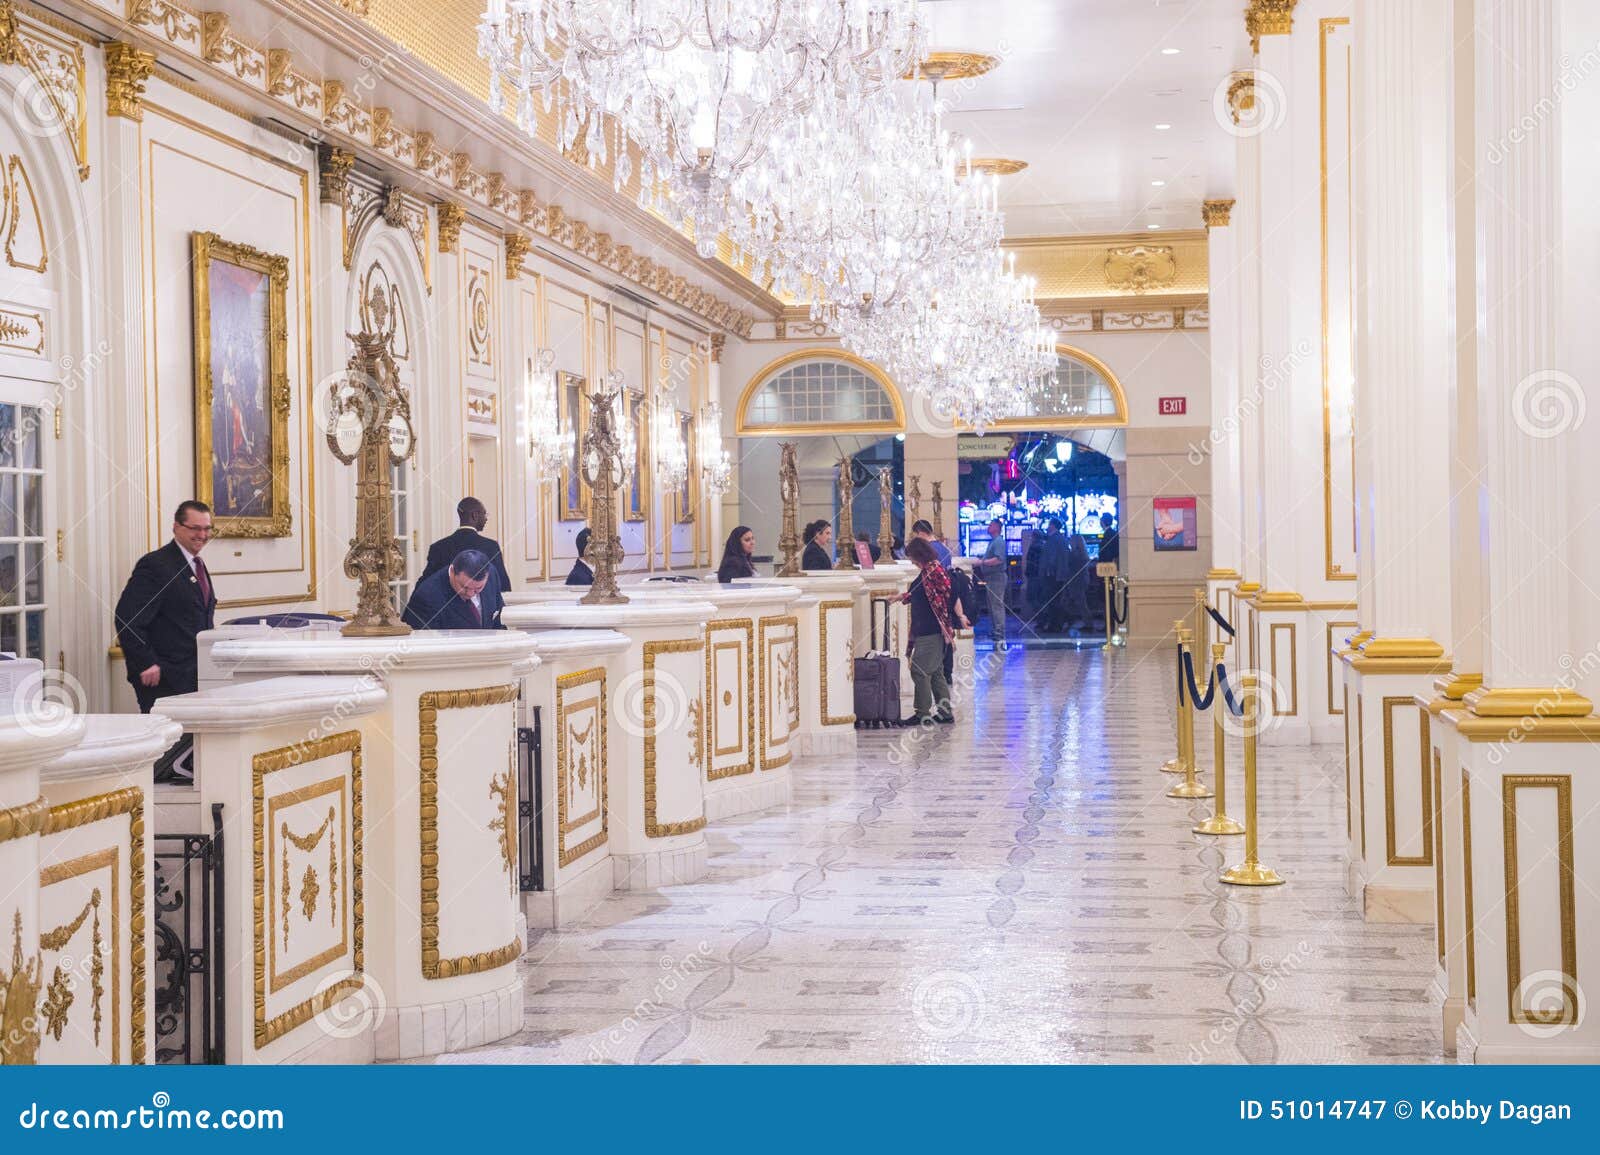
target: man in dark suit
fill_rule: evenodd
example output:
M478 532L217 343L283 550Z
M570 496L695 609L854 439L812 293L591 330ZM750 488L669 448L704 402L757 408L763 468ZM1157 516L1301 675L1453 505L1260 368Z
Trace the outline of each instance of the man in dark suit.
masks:
M594 572L584 557L591 539L591 529L587 526L578 532L575 543L578 555L565 581L567 586L591 586L594 581Z
M213 627L217 597L200 554L212 535L211 512L206 504L191 499L180 504L174 518L173 541L139 559L115 607L115 628L125 659L127 676L143 713L150 713L153 703L163 697L197 690L197 634Z
M499 544L481 533L487 523L487 509L480 500L470 496L462 499L457 507L460 528L450 535L435 542L430 546L425 566L418 580L419 584L446 568L457 555L466 550L474 550L489 556L498 576L502 593L512 587Z
M481 551L465 550L456 555L447 567L416 585L402 615L404 620L415 629L503 629L500 619L503 597L498 575L489 557Z

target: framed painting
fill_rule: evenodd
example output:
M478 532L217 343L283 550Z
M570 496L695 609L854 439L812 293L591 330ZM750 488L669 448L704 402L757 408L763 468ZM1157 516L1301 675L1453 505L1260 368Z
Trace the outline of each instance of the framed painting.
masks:
M582 442L588 423L588 404L584 394L586 379L580 375L562 371L557 378L558 423L562 429L569 428L574 432L572 447L560 473L558 499L558 521L583 521L588 519L588 492L582 481L579 464Z
M288 258L224 240L213 232L192 234L193 265L196 464L196 497L211 506L218 537L285 537L291 533L288 417L291 399L287 373L287 306Z
M635 444L635 458L624 510L624 519L629 522L646 521L648 514L649 473L648 409L643 391L630 389L626 392L627 418Z
M694 419L691 414L679 410L677 415L680 437L683 442L687 464L686 476L675 497L676 521L680 524L695 522L695 500L698 478L698 465L694 433Z

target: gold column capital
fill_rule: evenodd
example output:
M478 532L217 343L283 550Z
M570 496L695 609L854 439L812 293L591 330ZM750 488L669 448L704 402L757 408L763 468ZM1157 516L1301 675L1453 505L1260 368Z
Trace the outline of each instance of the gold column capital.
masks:
M1292 16L1297 0L1252 0L1245 12L1245 26L1251 41L1252 52L1259 54L1261 37L1268 35L1287 35L1291 33L1293 24Z
M465 210L461 205L451 202L439 202L436 207L438 230L438 246L441 253L447 254L456 252L462 227L466 216Z
M518 280L523 272L523 263L527 256L531 246L531 239L522 233L505 233L504 237L505 249L505 273L508 280Z
M722 333L713 333L710 338L710 355L712 364L719 364L725 345L726 335Z
M9 65L19 63L22 59L22 54L15 8L12 0L0 0L0 64Z
M351 151L327 145L321 145L318 150L319 162L319 201L324 204L344 204L347 192L349 174L356 158Z
M1232 198L1225 199L1207 199L1202 202L1202 214L1205 227L1209 229L1215 227L1224 227L1230 224L1230 211L1236 201Z
M1255 79L1254 72L1250 70L1240 70L1231 74L1226 94L1226 99L1232 124L1239 125L1242 121L1244 113L1252 111L1255 106Z
M153 72L156 58L153 53L141 50L128 43L112 41L103 47L106 73L107 115L142 121L142 99L145 84Z

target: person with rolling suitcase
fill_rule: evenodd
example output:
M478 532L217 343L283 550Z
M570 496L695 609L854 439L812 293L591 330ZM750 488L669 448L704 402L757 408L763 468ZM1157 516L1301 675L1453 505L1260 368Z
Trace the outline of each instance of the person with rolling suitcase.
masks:
M944 671L945 647L953 640L954 630L951 620L951 583L947 572L937 559L931 546L924 539L914 538L907 543L907 557L918 566L920 573L901 600L911 606L911 671L914 687L914 717L901 720L903 725L914 725L929 721L944 723L953 720L950 711L950 687Z

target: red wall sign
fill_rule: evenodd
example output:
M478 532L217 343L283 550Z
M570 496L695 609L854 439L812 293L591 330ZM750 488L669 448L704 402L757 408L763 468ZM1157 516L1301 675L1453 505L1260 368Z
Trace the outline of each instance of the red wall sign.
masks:
M1186 415L1186 397L1178 397L1162 397L1158 398L1160 415Z

